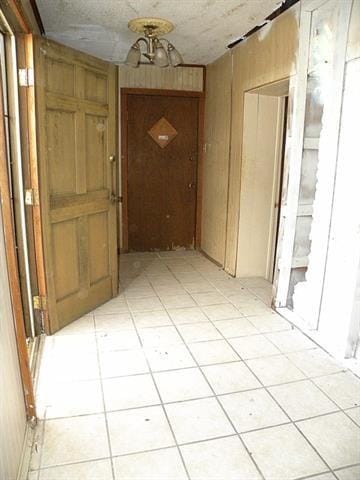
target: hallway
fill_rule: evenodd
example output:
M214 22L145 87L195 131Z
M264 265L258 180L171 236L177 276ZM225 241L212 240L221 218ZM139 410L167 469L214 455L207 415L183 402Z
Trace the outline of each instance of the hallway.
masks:
M124 480L218 479L223 480L283 480L313 478L320 480L357 480L360 476L360 381L289 323L268 307L271 285L261 278L234 279L194 250L121 255L120 273L121 283L120 295L45 340L37 382L37 405L39 421L28 480Z

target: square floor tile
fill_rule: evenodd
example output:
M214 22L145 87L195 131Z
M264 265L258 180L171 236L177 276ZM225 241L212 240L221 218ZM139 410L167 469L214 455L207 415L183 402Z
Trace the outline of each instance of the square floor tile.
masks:
M63 335L78 335L89 334L94 333L94 318L92 314L86 315L72 322L68 325L57 332L56 336Z
M64 355L76 357L80 354L89 353L96 353L97 349L95 331L91 334L67 335L59 335L57 334L45 337L41 358L46 362L48 358L57 358L62 359Z
M102 413L101 415L93 415L50 420L45 422L44 443L42 449L42 467L95 459L109 456L109 452L105 421L105 417Z
M128 330L133 330L134 328L132 320L130 313L118 313L114 314L95 314L95 322L96 330L99 331Z
M231 338L229 342L237 352L242 359L248 359L264 357L273 355L280 354L280 351L263 335L252 335L245 337Z
M350 372L343 372L321 377L313 379L314 383L334 401L339 406L344 409L354 407L360 405L360 379Z
M220 396L219 399L239 433L257 429L264 428L289 422L288 418L279 407L276 403L266 391L265 389L260 389Z
M205 306L202 308L204 312L208 317L209 319L213 321L217 320L221 320L233 318L238 318L242 316L238 309L234 306L230 304L226 304L222 305L215 305Z
M180 447L188 471L192 480L260 480L261 477L250 457L237 435L225 438L205 441Z
M266 478L270 480L291 480L323 472L328 470L326 466L317 454L298 431L292 424L289 424L243 434L241 435L253 458Z
M142 312L134 312L133 317L137 328L156 327L161 326L172 325L171 319L165 310L158 310L160 311Z
M151 297L155 296L155 293L153 289L150 285L146 286L140 286L128 288L126 288L124 293L126 298L134 298Z
M221 339L222 337L215 327L209 322L201 322L203 323L198 323L183 325L179 325L178 329L181 335L187 343L202 341L206 341L210 340Z
M355 423L360 426L360 407L356 407L358 408L354 408L347 410L346 409L346 414L352 418Z
M115 299L109 301L94 310L93 312L95 315L102 314L124 313L128 313L129 309L125 300L123 299L119 299L115 298Z
M183 343L183 342L176 329L174 326L164 326L162 327L146 328L138 330L140 338L144 348L156 347L161 346L174 345Z
M239 279L242 285L247 288L260 287L267 288L265 287L271 288L271 283L263 277L256 276L254 277L243 277Z
M38 413L46 410L46 419L54 418L75 416L102 412L104 408L103 404L100 380L86 380L84 381L79 381L63 383L57 382L42 384L37 399L37 407Z
M187 348L184 344L179 345L173 345L171 346L154 348L145 350L145 353L150 365L151 371L160 371L185 368L196 366L196 365Z
M230 362L239 360L238 356L225 340L216 340L212 341L193 343L188 346L199 365L208 365L213 364Z
M200 440L208 439L220 436L230 435L235 432L215 398L192 400L179 403L167 404L165 408L178 443L185 443Z
M116 480L186 480L187 476L179 453L177 448L168 448L163 450L141 453L119 457L113 459Z
M215 290L215 288L208 282L204 280L205 281L201 281L189 283L184 283L183 286L187 292L191 294L196 293L200 293L211 292Z
M242 287L235 284L231 286L227 286L225 285L218 289L224 292L227 292L223 294L229 299L229 301L237 307L248 305L263 305L263 303L253 294L249 291ZM227 282L223 282L224 284L229 283Z
M167 287L172 286L176 286L180 285L178 280L169 272L169 274L165 274L159 275L160 274L154 275L148 275L150 282L154 289L158 286L165 286Z
M176 325L188 324L204 322L208 322L208 319L201 309L197 307L191 307L187 308L173 309L167 310L171 318Z
M254 326L245 318L235 318L237 319L232 319L217 321L214 322L214 326L218 329L223 336L227 338L245 336L257 334L258 332Z
M113 456L129 453L155 449L174 445L174 440L165 415L161 406L148 407L109 413L107 416L112 452Z
M145 298L130 298L128 299L128 303L130 310L134 312L149 311L159 310L163 309L163 306L158 297L147 297Z
M108 480L112 480L112 471L110 458L103 460L99 460L82 463L53 467L40 470L39 480Z
M189 294L185 294L183 295L175 295L165 296L161 297L161 300L165 308L181 308L195 306L196 304L192 298Z
M250 368L265 386L274 385L304 379L305 377L302 372L283 355L275 356L246 360L247 364Z
M345 469L338 470L337 469L336 474L339 480L358 480L360 477L360 465L357 465L357 466L345 468Z
M122 376L143 373L147 373L149 370L144 354L141 350L126 350L122 351L112 351L100 353L100 361L102 377L104 378Z
M121 350L128 350L138 348L140 348L140 342L136 331L134 329L132 330L111 331L109 330L107 331L97 332L97 340L99 351L104 352L108 351Z
M279 331L286 330L291 330L291 324L286 320L279 315L273 312L263 314L258 312L254 312L253 315L249 316L248 319L255 327L259 332L263 333ZM246 313L243 309L242 313L246 316L247 311Z
M237 306L241 313L245 316L260 316L264 315L265 316L274 314L273 310L268 306L260 300L259 301L259 298L257 303L252 302L251 304L238 304Z
M202 367L202 369L214 390L215 390L216 394L221 394L228 393L256 388L261 386L261 385L245 364L245 362L236 362Z
M352 465L360 462L360 430L342 411L319 417L298 422L297 425L306 437L328 464L333 469Z
M336 477L331 473L324 473L319 475L313 476L312 475L311 480L336 480Z
M275 397L278 402L285 410L292 420L299 420L336 411L339 410L337 406L323 394L321 390L315 386L312 382L307 380L298 382L281 385L269 388L270 393Z
M342 371L344 368L339 364L328 354L319 348L315 348L315 349L298 352L287 354L287 356L306 376L311 377L326 375Z
M174 284L172 285L160 285L154 286L154 289L160 298L169 296L188 295L188 294L185 290L181 285L182 284Z
M99 367L97 355L96 351L90 352L80 352L75 354L72 352L61 356L58 351L56 354L47 356L42 362L40 367L39 382L49 382L49 384L56 382L65 382L83 380L89 380L99 378Z
M154 383L150 374L146 374L140 375L108 379L104 379L103 384L105 407L107 411L149 406L151 405L160 404L160 399L157 393Z
M277 332L269 333L266 336L272 343L276 345L281 352L286 353L297 351L305 350L315 348L316 344L309 339L302 333L300 331L293 329L295 330L290 330L281 332Z
M178 370L167 372L154 373L154 378L160 393L163 402L170 402L194 399L213 395L213 393L203 376L199 368L189 368L191 369Z
M223 304L227 304L229 303L227 299L222 295L220 293L214 292L207 292L205 293L195 293L192 295L197 304L202 306L213 305Z
M177 280L183 284L192 283L204 280L204 278L201 274L196 271L192 271L194 272L179 272L175 273L175 276Z

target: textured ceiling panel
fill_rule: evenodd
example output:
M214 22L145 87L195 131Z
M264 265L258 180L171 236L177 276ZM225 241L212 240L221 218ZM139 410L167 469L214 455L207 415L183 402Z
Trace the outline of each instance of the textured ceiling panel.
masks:
M130 19L145 16L161 17L169 20L177 26L167 37L182 54L185 63L208 64L224 53L228 44L237 39L257 25L262 24L264 20L272 11L280 6L282 0L36 0L47 36L65 44L115 63L123 63L130 45L136 40L137 35L128 30L127 24Z

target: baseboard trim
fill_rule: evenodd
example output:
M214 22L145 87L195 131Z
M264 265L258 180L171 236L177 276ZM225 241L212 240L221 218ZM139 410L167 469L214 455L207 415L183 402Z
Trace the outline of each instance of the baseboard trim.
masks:
M195 249L200 252L204 257L213 263L217 266L222 269L224 269L224 266L219 262L214 259L203 250L200 248Z

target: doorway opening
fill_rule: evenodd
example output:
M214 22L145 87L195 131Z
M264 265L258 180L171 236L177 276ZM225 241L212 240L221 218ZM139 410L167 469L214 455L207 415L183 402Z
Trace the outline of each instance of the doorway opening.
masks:
M245 93L244 104L244 120L242 158L242 170L238 251L236 276L242 278L257 277L256 284L268 285L270 290L275 278L276 253L278 248L280 217L280 208L283 188L285 147L288 128L289 94L289 78L260 87Z
M121 91L122 129L122 228L123 250L143 252L188 249L193 249L200 245L201 205L201 169L203 110L203 92L150 89L123 89Z

